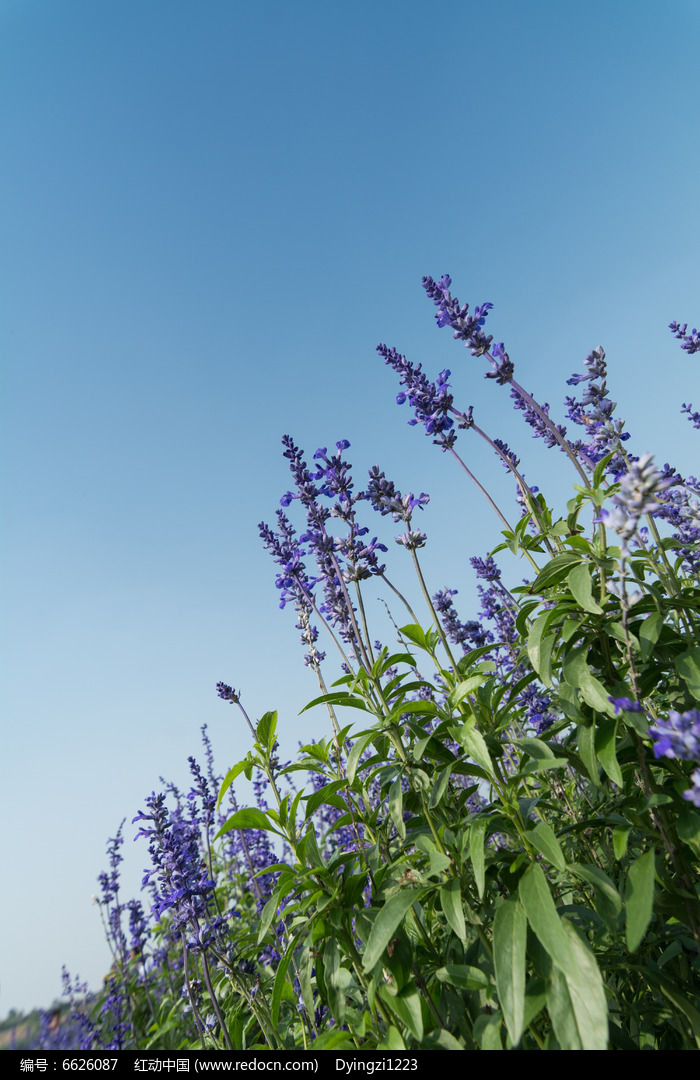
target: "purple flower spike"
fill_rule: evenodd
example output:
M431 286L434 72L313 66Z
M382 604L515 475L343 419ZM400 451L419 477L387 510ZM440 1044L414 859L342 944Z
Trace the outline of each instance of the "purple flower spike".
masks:
M413 365L393 348L380 343L377 347L377 352L384 357L386 363L394 369L400 377L400 383L407 388L398 394L396 400L399 405L407 401L414 408L414 418L408 422L413 426L419 423L424 425L426 433L437 436L433 441L445 449L454 444L456 436L451 430L454 426L454 420L448 415L453 406L453 397L449 390L449 368L440 372L435 383L430 382L421 369L421 365Z
M687 332L687 323L681 324L674 321L668 325L675 337L682 342L681 348L690 354L700 351L700 332L694 327L690 333Z
M657 758L664 757L681 760L689 760L700 761L700 710L694 709L681 713L670 709L668 720L662 719L648 729L655 742L654 753Z
M607 699L613 704L616 716L621 711L640 713L643 711L640 703L628 697L624 697L615 698L611 696Z
M469 314L469 305L461 305L457 299L452 297L449 291L451 280L450 275L445 275L436 283L430 276L423 277L422 283L427 295L439 309L436 318L438 327L450 326L453 330L455 339L463 340L474 356L482 355L487 352L493 339L481 331L489 311L494 306L488 302L476 307L473 313ZM508 364L507 356L501 344L499 347ZM493 373L486 377L496 377ZM512 374L512 365L510 365L510 374Z

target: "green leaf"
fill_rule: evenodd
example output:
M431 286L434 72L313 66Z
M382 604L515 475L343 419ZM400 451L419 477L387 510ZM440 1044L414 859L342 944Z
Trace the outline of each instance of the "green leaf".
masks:
M436 778L432 787L428 803L429 809L433 809L438 806L441 801L448 784L453 769L457 763L456 761L451 763L445 768L441 770Z
M378 987L378 995L385 1004L398 1018L405 1026L417 1041L423 1041L423 1023L420 997L416 988L409 984L397 994L391 994L386 986Z
M373 736L373 732L357 737L347 758L346 771L347 779L349 784L353 784L360 758L365 751Z
M571 924L562 919L562 925L569 942L569 948L574 964L564 972L571 999L582 1050L606 1050L608 1046L608 1020L607 1003L603 981L595 958Z
M292 940L286 950L278 965L273 987L271 1003L271 1014L273 1027L277 1027L279 1018L279 1012L288 969L294 952L298 946L300 935L296 935Z
M329 704L335 706L344 706L356 708L365 711L369 711L365 702L360 698L346 692L331 692L314 699L301 709L299 715L317 705L322 704Z
M556 910L544 872L538 864L532 864L520 880L518 892L529 922L535 934L555 963L564 970L571 965L572 958L563 923Z
M657 612L653 612L644 621L639 628L638 633L642 657L645 661L650 656L659 637L664 623L663 616Z
M439 850L435 843L430 836L423 834L416 837L415 844L416 848L428 855L430 866L428 872L429 876L440 875L450 866L450 858Z
M592 580L589 568L585 563L581 563L570 571L567 578L568 585L574 597L578 603L585 611L595 614L602 614L603 610L593 598L592 593Z
M469 831L469 853L474 872L475 881L480 899L483 899L485 883L485 850L484 843L488 820L482 817L472 821Z
M261 746L271 750L275 740L275 735L277 723L277 711L271 711L264 714L258 723L256 730L257 739Z
M578 1030L573 1003L565 975L559 968L553 967L550 976L547 981L547 1006L552 1025L559 1047L563 1050L583 1050Z
M473 1032L474 1036L482 1050L503 1050L500 1033L501 1028L500 1019L497 1015L488 1015L483 1013L478 1016L473 1028Z
M617 719L613 717L599 717L595 734L595 743L596 755L608 777L619 787L623 787L623 780L616 754L616 739L618 723Z
M400 1051L406 1049L405 1044L399 1031L395 1026L390 1025L385 1037L378 1045L377 1049L393 1051Z
M539 760L552 759L556 756L548 744L544 741L538 738L532 737L525 737L512 740L514 744L534 759Z
M545 822L540 822L536 827L527 833L527 837L541 854L554 866L560 870L566 870L566 861L561 848L554 832L550 825Z
M459 728L459 741L468 755L491 776L493 775L493 766L485 740L472 721Z
M595 753L595 728L592 724L587 726L583 724L578 724L577 742L579 755L594 785L598 786L600 782L599 775L599 769Z
M570 872L593 887L596 899L596 909L603 919L613 928L622 909L622 900L611 878L595 865L573 863L568 866Z
M422 649L426 649L427 645L426 634L418 624L409 624L400 628L400 633Z
M540 593L550 586L562 580L567 574L571 567L581 562L581 554L572 551L563 553L554 557L540 572L529 588L530 593Z
M277 833L279 835L279 831L272 825L267 816L263 811L257 808L243 808L234 813L217 832L215 839L234 829L260 829Z
M454 709L466 696L470 694L484 682L484 674L478 674L461 681L451 690L448 696L448 703Z
M306 806L305 819L310 818L317 808L321 805L330 805L341 810L347 810L347 806L344 800L340 796L336 794L338 790L347 787L347 781L344 779L336 781L333 781L325 785L308 797L306 801Z
M436 1046L444 1050L455 1051L461 1051L465 1050L465 1046L456 1039L455 1036L443 1028L439 1030L437 1037L433 1036Z
M448 964L438 969L435 973L439 981L467 990L480 990L488 988L490 984L489 978L481 969L468 965Z
M401 783L403 778L399 775L392 783L389 790L388 802L389 814L393 823L397 833L401 840L405 840L406 834L406 829L403 817L403 795Z
M519 1043L523 1028L525 992L527 920L523 906L516 900L504 900L496 910L493 926L493 954L497 992L506 1025L513 1047Z
M632 952L636 951L645 934L651 918L653 908L655 873L655 854L653 849L636 859L629 868L625 891L626 921L626 938L628 950Z
M696 701L700 702L700 646L696 646L688 650L675 658L674 665L679 675L683 679L692 695Z
M533 623L527 641L527 648L530 661L534 669L546 685L551 685L552 680L551 665L551 660L555 639L553 634L546 635L546 631L552 621L553 611L546 611L538 616Z
M219 807L224 796L235 779L246 769L249 764L247 760L242 760L230 769L226 775L222 784L218 797L216 806Z
M587 662L588 645L584 645L572 650L567 656L563 666L563 675L566 682L570 685L578 689L584 701L595 711L612 716L614 715L614 708L609 699L609 694L603 685L592 673Z
M363 968L365 972L371 971L381 958L384 951L392 939L396 930L414 903L424 894L425 889L404 889L390 897L380 910L373 923L363 958Z
M630 826L617 826L613 829L612 836L614 857L619 861L623 858L627 850L628 842L631 829Z
M441 886L439 895L442 909L448 923L465 947L467 942L465 921L461 895L461 886L459 878L454 877Z

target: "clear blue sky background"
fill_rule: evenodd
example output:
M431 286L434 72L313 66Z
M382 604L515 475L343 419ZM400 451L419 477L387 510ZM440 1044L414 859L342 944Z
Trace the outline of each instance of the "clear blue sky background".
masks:
M0 182L2 408L4 436L2 831L3 886L0 892L0 1012L48 1003L59 993L61 963L96 985L110 965L92 896L107 840L163 778L187 785L187 756L198 752L200 724L208 723L221 772L247 751L246 731L214 691L219 678L240 688L252 714L279 707L285 752L326 730L322 714L296 714L317 689L303 663L291 611L278 611L272 562L258 542L256 523L270 520L289 481L278 440L287 431L309 452L348 437L358 482L378 462L402 489L432 494L421 522L432 538L425 555L432 587L459 587L464 618L475 614L468 556L485 553L499 541L498 522L394 399L399 387L374 351L379 340L395 345L432 375L450 366L459 404L473 404L482 425L520 450L527 477L561 501L570 489L564 461L531 440L502 389L482 378L483 365L436 326L420 278L450 272L462 302L494 301L489 331L506 342L520 380L559 415L568 377L599 342L607 348L612 392L633 436L630 448L698 473L698 436L678 412L683 401L700 401L697 360L682 353L667 329L669 320L699 321L700 9L694 0L636 0L447 2L216 0L0 0L0 89L3 159ZM507 500L511 491L496 460L465 438L462 444L479 476ZM126 887L136 890L145 860L127 823ZM389 521L368 523L391 544L390 567L404 573Z

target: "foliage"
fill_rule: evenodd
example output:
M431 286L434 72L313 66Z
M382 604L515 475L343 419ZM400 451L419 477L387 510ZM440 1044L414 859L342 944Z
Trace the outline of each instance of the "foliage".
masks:
M461 620L449 588L430 594L417 553L428 541L413 519L429 496L402 495L375 465L364 491L355 491L344 440L316 452L311 467L289 435L282 442L295 487L283 497L275 529L261 523L260 536L277 563L281 606L294 605L308 664L319 680L320 694L306 707L327 709L331 734L287 764L278 761L277 712L251 723L235 690L220 682L218 694L242 712L252 734L252 750L222 778L215 775L205 732L206 772L191 758L192 791L153 794L138 817L152 860L143 884L152 897L150 926L139 901L121 902L118 883L121 830L110 844L110 872L102 876L100 905L115 961L103 991L92 997L65 977L73 1012L41 1046L191 1048L580 1049L696 1049L700 1044L698 857L700 850L700 522L698 481L626 451L627 434L608 395L605 352L595 348L569 385L584 387L582 398L566 398L567 415L582 436L573 440L517 381L509 354L483 331L490 304L470 310L451 296L449 277L423 280L438 322L488 364L486 377L508 387L516 409L538 437L568 456L577 477L574 493L561 516L524 478L513 450L478 427L472 409L457 409L445 370L434 382L393 348L377 350L400 378L399 402L477 487L501 521L503 539L490 556L472 559L482 603L478 619ZM455 449L458 435L485 439L515 481L520 517L512 524ZM363 504L404 529L396 540L413 564L427 616L419 618L378 561L387 548L359 520ZM366 592L381 581L406 613L390 648L368 630ZM528 562L530 582L509 590L494 556L505 551ZM256 783L257 806L238 807L233 786L242 774ZM321 634L339 654L342 674L328 687ZM697 333L671 325L687 353L699 351ZM297 503L306 520L301 536L285 511Z

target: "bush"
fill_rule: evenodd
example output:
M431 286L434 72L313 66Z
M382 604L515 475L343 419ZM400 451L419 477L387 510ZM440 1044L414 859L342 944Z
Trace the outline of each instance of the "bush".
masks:
M429 496L403 493L375 466L364 490L355 491L345 440L316 452L311 465L289 435L282 441L295 486L282 498L275 528L261 523L259 535L277 563L281 606L290 605L321 694L308 706L328 709L331 734L285 765L278 757L274 711L252 724L234 688L220 682L217 692L246 716L254 747L221 781L214 769L205 731L206 770L191 757L192 790L153 794L137 818L152 860L143 886L151 893L150 923L139 901L121 902L118 878L122 832L110 844L110 871L101 876L101 907L115 962L102 993L92 996L66 979L74 1010L42 1046L82 1044L83 1049L157 1048L316 1049L693 1049L700 1045L698 858L700 827L699 481L626 450L627 435L607 394L605 352L595 348L569 384L583 387L581 398L566 397L566 413L581 435L575 440L515 380L513 362L484 330L489 303L471 313L452 296L448 277L422 284L438 310L436 319L487 364L486 377L506 387L533 433L567 456L576 475L575 492L561 517L521 474L515 453L455 406L446 370L433 381L392 347L377 350L401 380L398 401L477 486L499 518L504 539L488 557L472 559L481 598L479 617L463 621L450 588L429 592L418 556L427 539L415 521ZM513 525L456 451L458 432L485 439L515 481L519 516ZM387 576L381 557L388 550L359 519L364 508L390 518L403 531L395 538L415 567L423 620ZM378 579L392 590L401 616L391 648L369 632L365 594ZM507 551L528 562L529 583L508 589L494 555ZM233 784L241 774L255 781L259 805L238 808ZM328 687L322 637L339 655L341 675ZM688 354L700 351L699 334L675 323L670 327ZM305 520L301 536L285 511L298 504ZM700 415L682 406L696 428Z

